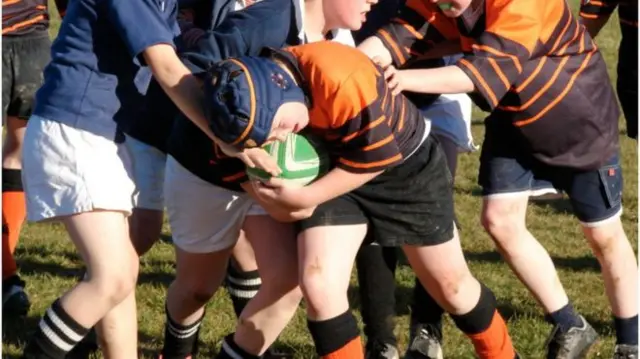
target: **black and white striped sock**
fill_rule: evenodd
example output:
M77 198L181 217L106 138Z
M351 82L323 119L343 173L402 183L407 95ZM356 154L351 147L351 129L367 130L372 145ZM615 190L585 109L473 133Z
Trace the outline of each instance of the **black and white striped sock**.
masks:
M231 298L236 316L239 317L247 303L256 295L261 285L261 280L257 270L244 272L237 270L230 264L227 273L226 286Z
M199 330L204 317L204 313L197 321L188 325L183 325L175 322L170 316L169 313L165 306L166 320L164 344L162 351L162 355L163 359L184 359L193 356L197 353L198 345Z
M24 354L24 358L40 358L63 359L70 350L88 334L90 328L85 328L76 322L62 307L60 303L60 299L57 299L47 311L40 321L37 330L25 349Z
M217 357L217 359L257 359L261 357L259 356L248 353L241 348L234 342L233 338L234 334L233 333L226 336L223 340L220 352Z

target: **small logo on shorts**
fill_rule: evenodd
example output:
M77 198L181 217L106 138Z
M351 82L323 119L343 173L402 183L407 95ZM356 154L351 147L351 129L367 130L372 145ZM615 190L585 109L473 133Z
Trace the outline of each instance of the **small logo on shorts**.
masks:
M608 171L608 175L611 177L615 176L615 170L614 168L610 168Z
M286 89L288 86L288 81L284 78L283 74L279 73L273 73L272 72L271 79L278 87L282 89Z

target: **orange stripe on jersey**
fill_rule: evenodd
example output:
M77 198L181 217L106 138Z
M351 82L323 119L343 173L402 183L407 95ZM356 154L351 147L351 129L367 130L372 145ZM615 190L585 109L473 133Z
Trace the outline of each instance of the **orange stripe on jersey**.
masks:
M580 74L585 69L591 58L594 52L590 52L580 66L576 72L571 76L570 80L566 86L560 94L543 109L536 115L528 119L514 122L515 126L524 126L533 122L541 118L561 101L571 89L576 79Z
M523 91L540 72L547 59L547 57L543 57L529 77L519 85L516 89L516 93L519 93Z
M2 4L3 7L6 6L18 3L22 0L6 0L8 1L3 1Z
M498 102L494 92L484 79L478 70L468 61L463 58L459 60L459 63L463 65L469 69L474 75L485 91L489 97L492 102L492 106L496 106Z
M404 29L411 33L416 39L421 40L425 37L424 36L415 30L409 23L404 20L400 18L396 18L392 20L402 25Z
M247 82L249 87L250 97L250 114L248 124L243 132L238 139L237 139L230 145L236 145L244 140L248 136L251 131L255 121L256 103L256 97L255 90L253 86L253 82L250 74L246 66L239 61L234 59L230 59L229 61L239 66L244 72L247 77Z
M245 176L246 175L246 171L242 171L235 174L221 178L225 182L233 182Z
M351 167L356 168L365 169L378 167L382 167L393 163L402 160L402 154L397 154L390 158L380 161L368 163L360 163L347 160L343 158L340 158L339 161L340 162Z
M561 56L565 54L565 53L571 44L572 45L573 43L577 38L579 34L579 31L581 27L577 26L575 26L574 34L573 35L571 39L567 42L565 44L557 53L556 55L559 56ZM584 36L584 31L583 34Z
M568 16L566 23L562 30L560 34L556 39L555 43L549 51L550 54L554 53L560 44L562 40L563 40L567 30L572 22L572 17Z
M604 5L601 1L591 0L589 1L589 5L600 6L604 6Z
M502 57L507 57L512 59L517 70L521 72L522 71L522 67L517 57L513 55L504 53L504 52L498 50L486 45L482 45L474 44L470 46L474 49L485 51L494 55L496 55Z
M536 93L524 104L520 106L500 106L499 108L503 110L512 111L522 111L527 109L535 103L540 97L546 93L549 88L553 85L569 59L569 57L564 57L558 66L555 70L550 80Z
M46 18L44 15L40 15L25 21L15 24L12 26L7 28L3 28L2 33L3 34L9 33L38 22L43 20Z
M386 30L380 28L379 33L379 34L385 38L385 40L389 43L397 57L402 63L406 60L403 55L398 45Z
M369 124L358 132L355 132L345 137L341 140L344 143L348 142L368 131L376 127L385 121L386 117L383 115L377 119Z
M402 131L404 127L405 115L405 107L406 102L402 100L401 105L400 116L398 126L398 132Z
M579 15L584 18L593 19L597 19L598 17L598 15L589 14L584 12L580 12Z
M395 136L392 134L381 140L379 141L370 145L363 147L363 151L370 151L381 147L387 144L395 139Z
M502 81L505 86L505 88L509 89L511 87L508 80L498 64L497 64L496 60L492 58L488 58L487 60L494 70L498 76L498 78Z

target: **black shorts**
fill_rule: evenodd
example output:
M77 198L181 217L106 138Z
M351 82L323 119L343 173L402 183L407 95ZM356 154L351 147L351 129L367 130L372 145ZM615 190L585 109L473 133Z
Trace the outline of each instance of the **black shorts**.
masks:
M37 35L15 36L3 36L2 43L2 89L3 123L8 115L9 116L27 120L31 114L33 108L35 92L43 85L43 70L50 60L51 42L47 31Z
M638 28L630 26L623 26L623 39L620 45L617 70L617 91L626 122L627 134L629 138L637 139L638 133Z
M424 246L441 244L453 238L454 221L453 182L446 163L446 159L438 141L430 135L417 151L403 163L388 170L354 191L319 205L311 217L296 223L298 231L320 226L330 226L364 224L369 224L369 238L381 245L392 247L404 245Z

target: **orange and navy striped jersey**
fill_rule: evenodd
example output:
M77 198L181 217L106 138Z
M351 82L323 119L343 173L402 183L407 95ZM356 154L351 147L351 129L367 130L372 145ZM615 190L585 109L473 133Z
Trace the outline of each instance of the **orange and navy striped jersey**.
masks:
M47 0L3 0L2 7L2 35L7 36L26 35L38 31L47 31L49 27L49 16ZM66 9L67 0L56 0L56 4L61 16L63 16Z
M603 59L594 42L564 1L552 0L472 0L468 9L458 18L447 18L431 0L408 0L406 6L392 22L381 29L376 34L390 51L395 64L399 65L444 40L459 41L465 55L456 64L474 82L475 90L471 96L479 107L491 113L486 121L492 121L492 128L505 126L505 133L516 133L520 136L522 148L546 164L585 169L597 168L617 150L619 110Z
M612 14L617 6L620 23L623 26L630 26L635 28L637 32L638 24L638 0L583 0L580 10L580 17L593 19Z
M403 95L393 96L389 90L381 70L365 55L358 50L336 42L324 41L287 48L295 58L308 86L312 103L309 126L312 131L325 139L338 167L350 172L361 173L381 171L402 163L422 142L425 131L425 123L418 110Z

